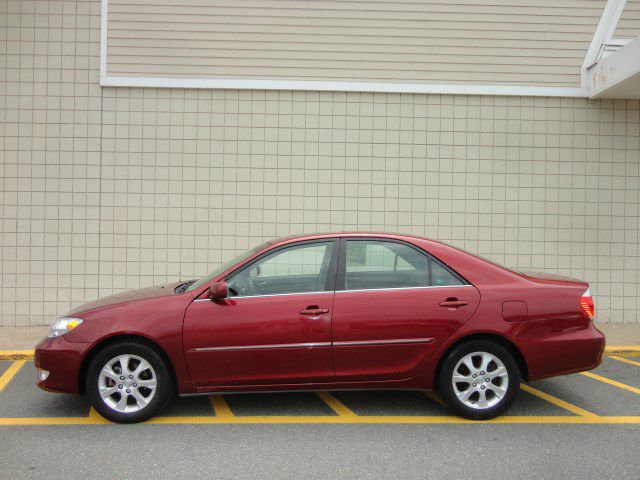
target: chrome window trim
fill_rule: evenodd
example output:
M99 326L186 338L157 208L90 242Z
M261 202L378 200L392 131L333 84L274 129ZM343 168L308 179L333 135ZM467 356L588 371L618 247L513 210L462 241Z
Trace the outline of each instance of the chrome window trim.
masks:
M254 295L242 296L230 296L226 298L228 299L251 298L263 298L267 297L288 296L310 295L327 294L332 294L335 292L332 290L330 291L301 292L286 293L276 294ZM194 300L194 302L211 301L211 299L207 298L199 299Z
M412 290L431 289L450 288L473 287L473 285L467 284L463 284L461 285L454 285L432 286L426 286L404 287L390 287L384 288L362 289L336 290L336 293L361 292L377 291L402 290Z
M276 344L256 345L234 346L210 347L205 347L190 349L191 352L216 351L243 350L274 349L289 348L307 348L326 347L331 346L331 342L316 342L314 343L298 343Z
M435 338L407 338L405 339L386 339L374 340L352 341L346 341L334 342L332 346L353 346L376 345L401 344L429 344L435 342Z
M255 295L245 296L237 296L227 297L227 299L254 298L274 297L281 296L315 295L324 294L360 292L364 292L387 291L391 290L395 291L400 290L413 290L430 289L453 288L464 288L473 287L473 285L467 284L463 284L461 285L427 286L405 287L394 287L370 289L343 290L327 291L305 292L286 293L278 294ZM203 298L201 299L195 299L194 302L212 301L208 298Z

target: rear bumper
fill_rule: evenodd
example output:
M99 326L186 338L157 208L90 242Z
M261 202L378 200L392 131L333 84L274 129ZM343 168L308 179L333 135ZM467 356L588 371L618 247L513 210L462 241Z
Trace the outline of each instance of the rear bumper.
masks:
M83 357L91 344L87 343L72 343L67 341L62 337L58 337L51 339L47 338L43 340L36 346L34 360L36 368L45 370L49 372L49 376L44 380L37 379L37 386L45 390L49 391L79 394L79 386L78 379Z
M528 374L528 380L534 380L547 377L595 369L602 361L605 345L605 336L590 321L587 328L574 331L541 335L525 335L512 338L522 353L527 364Z

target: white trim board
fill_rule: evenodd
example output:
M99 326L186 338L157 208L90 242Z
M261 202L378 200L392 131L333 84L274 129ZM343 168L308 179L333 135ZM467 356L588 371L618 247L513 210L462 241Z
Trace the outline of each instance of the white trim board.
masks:
M102 0L101 7L100 41L100 80L101 86L103 78L106 78L107 52L107 41L108 23L107 25L108 17L108 0Z
M472 95L564 97L576 97L585 98L589 96L589 86L563 87L521 86L503 85L429 84L358 82L311 81L279 79L275 80L196 78L144 77L120 77L107 75L108 8L108 0L102 0L101 9L100 58L100 85L104 87L137 87L160 88L211 89L240 89L314 91L367 92L425 94L449 94ZM613 2L627 0L607 0Z
M615 31L621 15L626 5L626 0L607 0L606 4L587 52L581 68L581 87L589 87L589 75L587 70L597 62L602 45L609 42Z
M266 80L232 79L144 77L117 77L101 76L100 83L102 87L139 87L162 88L207 89L234 89L318 91L373 92L427 94L444 94L522 96L571 97L587 97L590 89L583 87L548 87L526 86L443 84L413 84L391 83L356 82L307 81L289 80Z

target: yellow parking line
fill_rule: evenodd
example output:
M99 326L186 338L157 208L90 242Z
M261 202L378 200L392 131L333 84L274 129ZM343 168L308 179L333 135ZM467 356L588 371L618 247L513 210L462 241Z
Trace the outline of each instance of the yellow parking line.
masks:
M107 424L112 423L106 419L99 414L93 407L91 407L89 413L88 419L90 424Z
M571 412L582 417L596 417L597 415L549 394L534 388L530 386L525 384L521 384L521 388L522 390L547 401L553 404Z
M26 362L25 360L15 360L9 367L0 377L0 392L4 391L3 390L10 381L18 372Z
M17 418L0 418L0 426L34 425L90 425L95 423L94 420L88 417L21 417Z
M594 415L589 416L502 416L486 421L477 421L455 416L359 416L354 414L353 416L324 416L308 417L300 416L264 417L258 416L236 417L228 422L223 419L219 422L212 421L215 417L158 417L147 421L152 424L175 423L228 423L249 424L261 423L280 424L416 424L474 424L478 425L489 424L588 424L592 423L629 424L640 424L640 416L619 416L603 417ZM183 418L191 420L183 422Z
M640 366L640 362L638 362L625 358L617 356L610 356L609 358L622 362L637 366Z
M589 372L581 372L581 374L608 384L627 390L640 395L640 389L611 379Z
M640 416L502 416L488 421L475 421L453 416L354 416L249 416L219 417L213 416L191 417L187 416L157 417L148 420L145 424L463 424L480 426L491 424L640 424ZM0 418L0 426L37 425L89 425L95 423L88 417L52 417L40 418L24 417L22 418Z
M338 416L343 417L358 417L355 413L340 401L328 392L321 391L316 393Z
M208 397L215 413L216 417L223 418L231 418L235 416L225 400L222 395L212 395Z

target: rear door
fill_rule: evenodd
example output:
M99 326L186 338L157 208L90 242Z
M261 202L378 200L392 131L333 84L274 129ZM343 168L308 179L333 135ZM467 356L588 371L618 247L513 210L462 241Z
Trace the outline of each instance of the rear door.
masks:
M469 319L478 306L479 296L477 289L447 267L418 248L405 242L377 238L365 239L342 239L337 290L334 302L332 336L334 365L337 381L390 380L412 377L443 341Z

